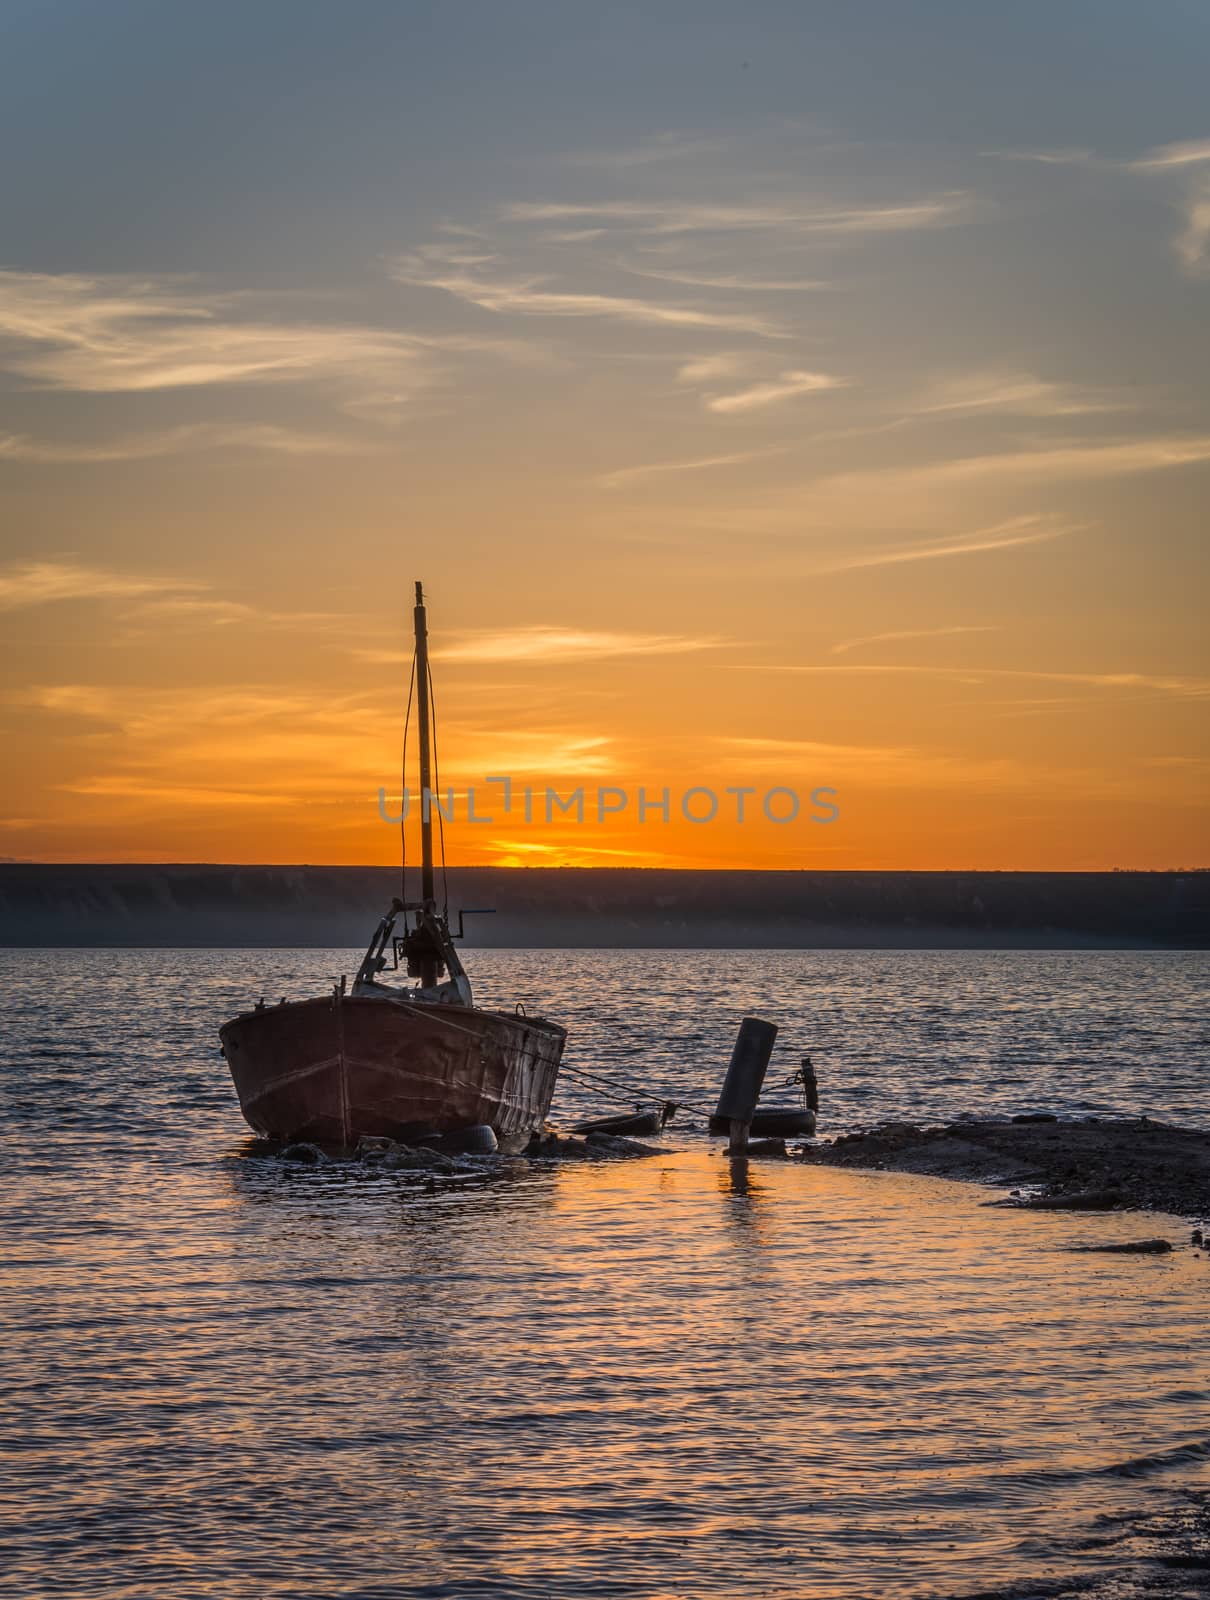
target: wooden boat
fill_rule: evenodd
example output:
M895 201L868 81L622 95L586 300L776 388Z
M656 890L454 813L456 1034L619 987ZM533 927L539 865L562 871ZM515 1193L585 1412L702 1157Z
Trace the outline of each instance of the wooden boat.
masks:
M385 1136L405 1141L490 1125L502 1152L519 1152L542 1125L549 1110L566 1038L565 1029L543 1018L475 1007L469 980L460 962L453 933L435 898L432 823L432 727L426 615L422 586L417 582L414 616L416 642L415 677L419 732L421 899L395 899L376 929L351 987L343 977L329 995L267 1006L262 1002L224 1024L218 1032L245 1119L258 1134L278 1141L304 1141L349 1150L364 1136ZM409 987L384 981L384 972L401 968L419 983Z

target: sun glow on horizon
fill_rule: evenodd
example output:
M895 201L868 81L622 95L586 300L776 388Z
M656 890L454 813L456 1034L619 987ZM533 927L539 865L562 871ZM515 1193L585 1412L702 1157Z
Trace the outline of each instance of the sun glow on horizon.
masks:
M146 144L149 83L109 36L94 38L105 103L0 109L33 174L8 218L22 250L0 269L0 611L7 776L0 853L32 859L389 862L398 839L378 818L378 790L398 796L413 578L429 592L442 779L463 793L500 773L537 790L835 789L835 822L660 818L454 817L445 832L452 862L1042 869L1204 865L1210 762L1204 503L1210 479L1210 413L1202 301L1210 289L1210 154L1198 84L1181 113L1176 53L1153 83L1138 71L1139 24L1115 18L1102 43L1129 65L1134 110L1065 95L1010 45L1003 81L986 43L999 29L1019 45L1042 25L1055 59L1083 62L1084 40L1053 16L949 19L924 57L905 17L881 22L902 56L902 91L888 99L855 17L757 7L761 22L698 32L688 59L664 21L610 13L591 42L571 16L467 41L443 14L422 37L401 10L346 27L318 17L291 67L258 22L246 43L275 120L248 127L239 162L215 135L228 80L208 54L222 17L145 20L149 60L189 35L199 112ZM80 194L119 170L135 214L103 237L89 206L45 208L38 193ZM44 71L53 33L32 15L0 75ZM473 92L450 122L445 99L453 46ZM359 72L327 82L331 51L355 51ZM428 63L411 96L397 93L404 63ZM562 72L539 71L540 42L557 45ZM383 168L384 131L410 161ZM66 128L83 164L60 166Z

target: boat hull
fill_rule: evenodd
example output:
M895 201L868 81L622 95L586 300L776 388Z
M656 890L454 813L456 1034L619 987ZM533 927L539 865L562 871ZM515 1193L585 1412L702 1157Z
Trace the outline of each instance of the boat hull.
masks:
M452 1005L335 995L245 1012L220 1028L220 1037L245 1119L259 1135L278 1140L304 1140L331 1147L352 1148L364 1134L406 1140L486 1124L493 1128L501 1151L518 1152L541 1127L549 1110L566 1035L565 1030L542 1019Z

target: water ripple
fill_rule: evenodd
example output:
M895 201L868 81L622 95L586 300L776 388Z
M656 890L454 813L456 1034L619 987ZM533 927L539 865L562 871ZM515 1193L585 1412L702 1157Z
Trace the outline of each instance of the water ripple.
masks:
M247 1600L317 1597L764 1596L816 1600L965 1593L1040 1594L1119 1570L1127 1544L1121 1520L1210 1476L1203 1336L1210 1262L1186 1250L1147 1259L1060 1253L1087 1235L1088 1218L982 1209L981 1191L924 1179L754 1163L746 1181L688 1130L650 1162L561 1167L513 1161L447 1180L346 1166L283 1166L246 1135L215 1043L216 1021L261 992L305 994L351 964L348 952L5 953L4 1166L0 1211L8 1257L0 1319L0 1442L4 1447L0 1595ZM1007 952L571 952L487 952L473 961L483 1001L524 999L572 1026L571 1062L632 1074L685 1099L712 1097L740 1014L754 1010L782 1023L778 1069L815 1055L831 1128L893 1115L933 1120L961 1108L1144 1111L1204 1123L1205 956ZM1174 1230L1170 1220L1108 1216L1095 1223L1104 1239ZM564 1115L606 1108L568 1080L558 1102Z

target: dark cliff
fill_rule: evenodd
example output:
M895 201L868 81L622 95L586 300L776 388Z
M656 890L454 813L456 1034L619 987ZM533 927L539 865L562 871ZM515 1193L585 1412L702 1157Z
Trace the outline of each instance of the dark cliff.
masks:
M460 868L449 871L450 907L494 907L498 915L468 922L469 943L485 946L808 947L1049 946L1210 947L1210 873L827 872ZM364 946L377 919L399 888L394 869L296 866L0 864L0 944L115 946Z

